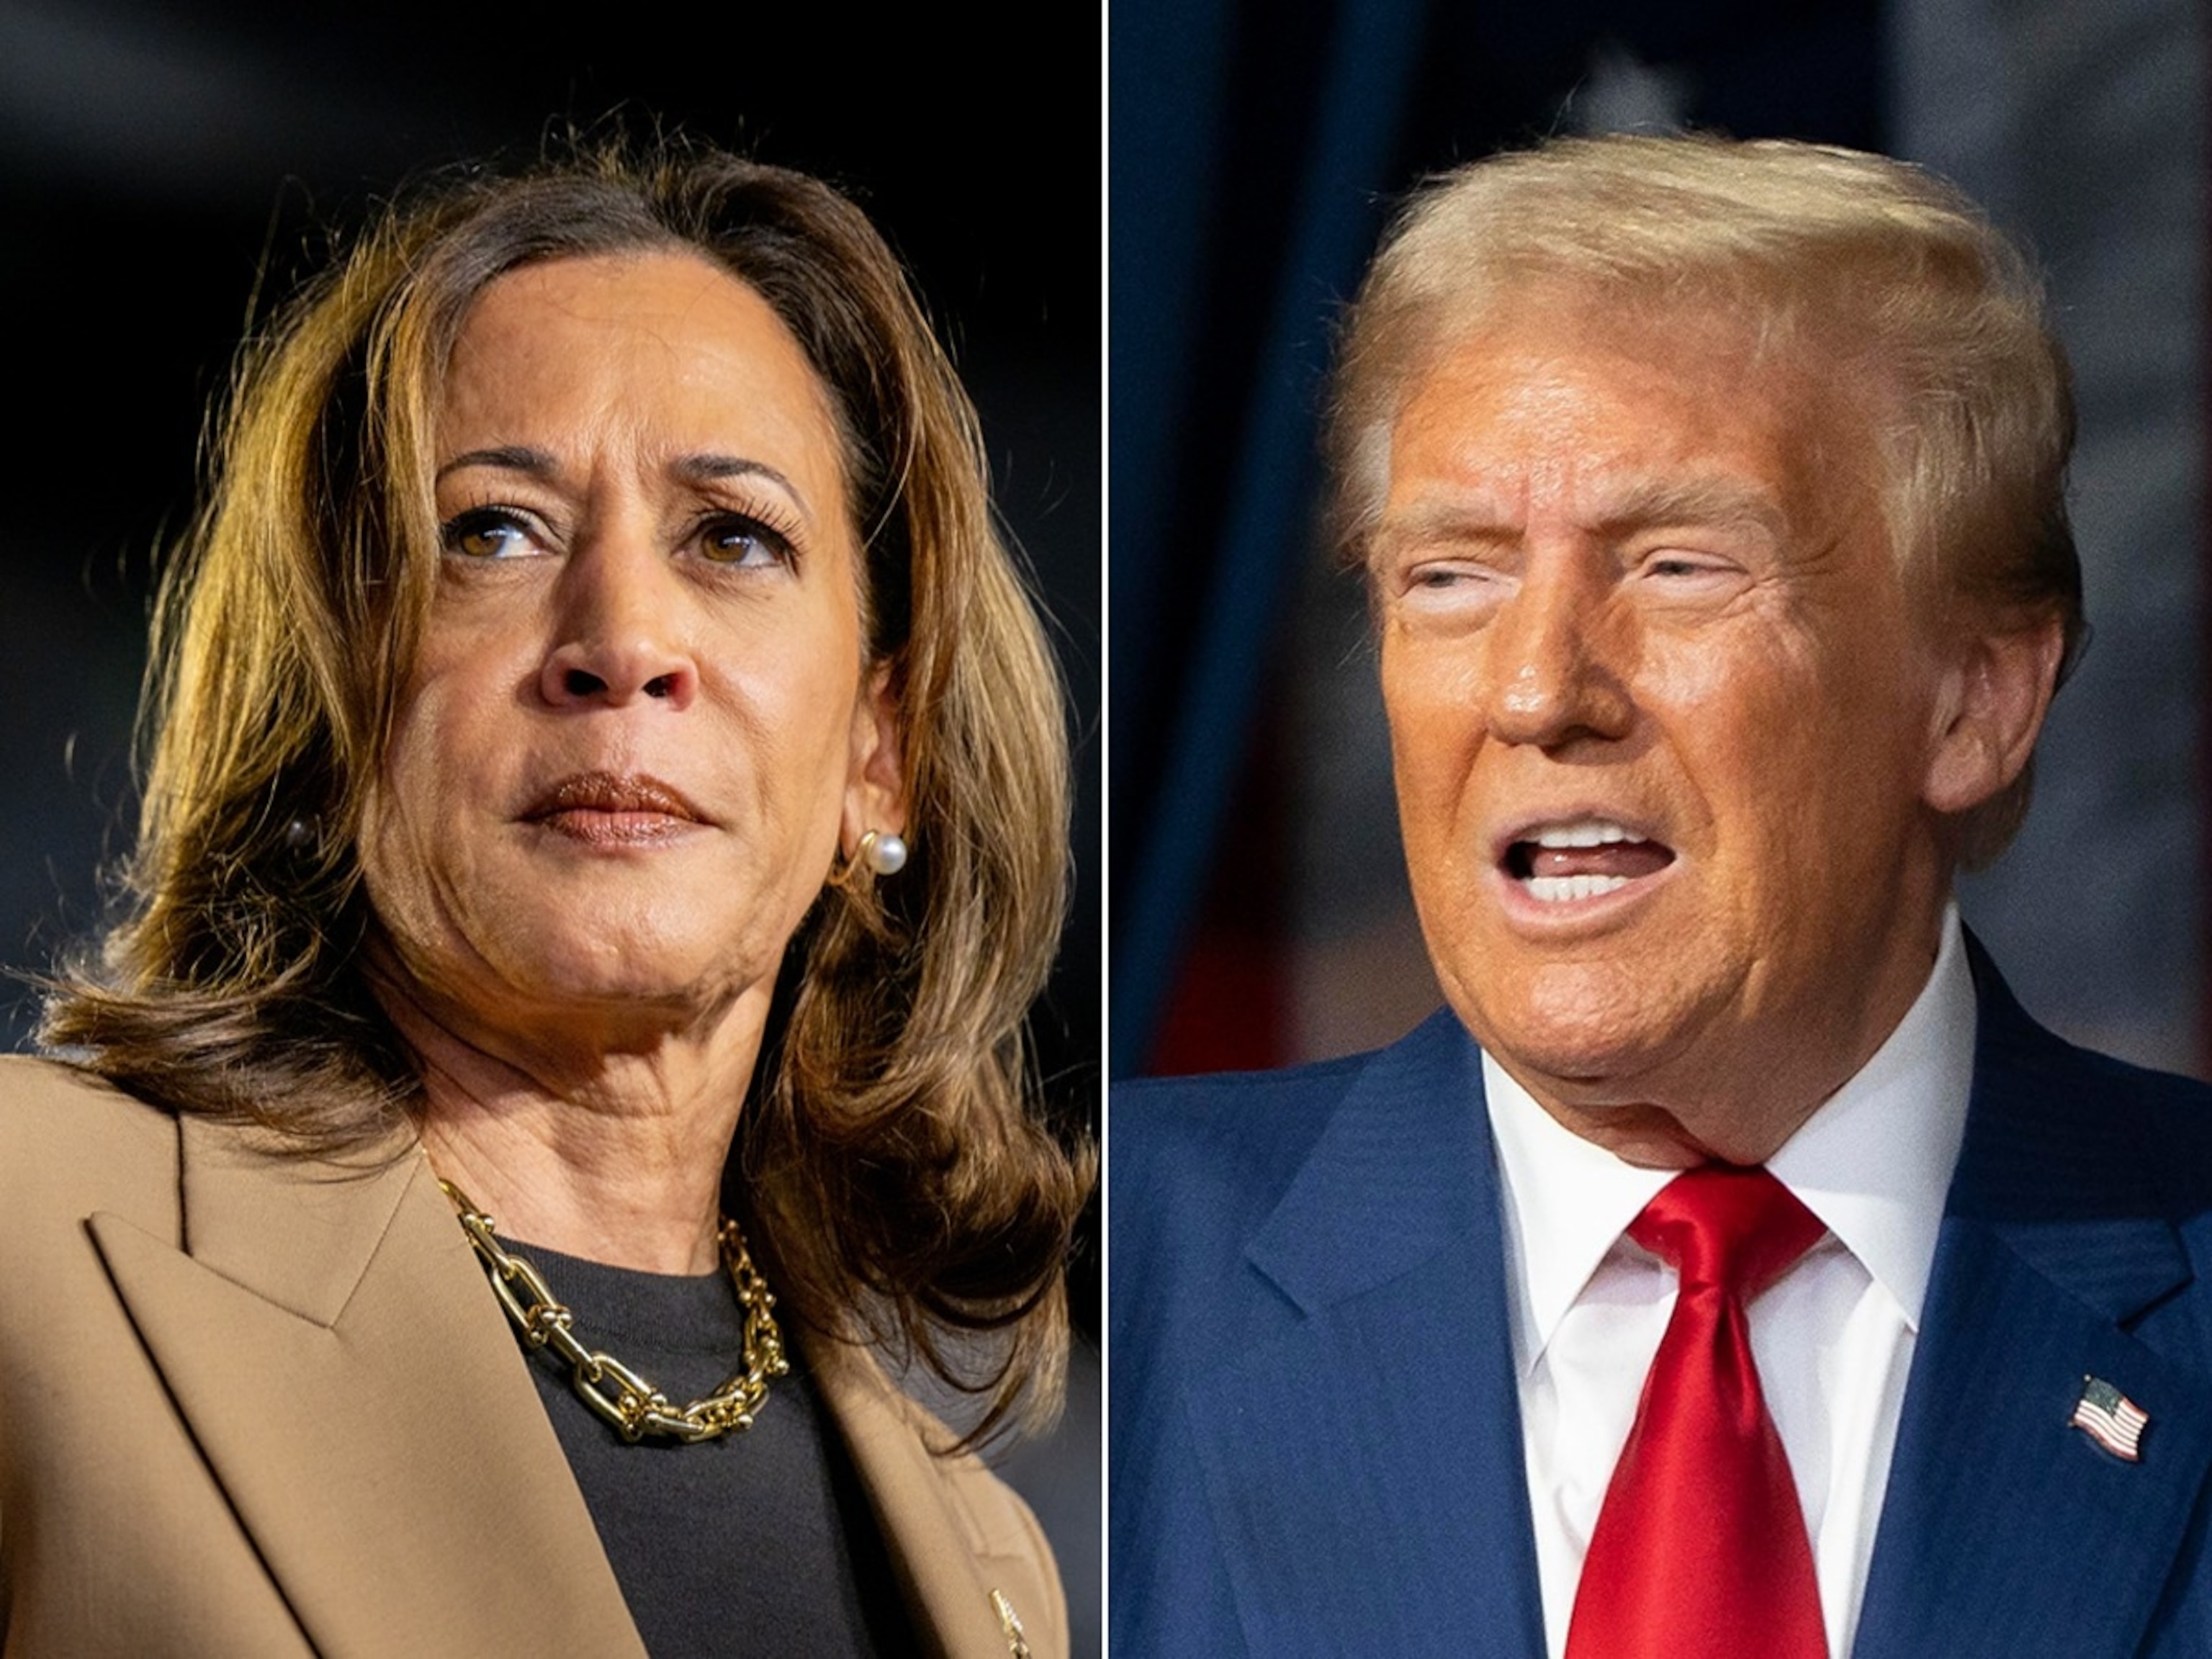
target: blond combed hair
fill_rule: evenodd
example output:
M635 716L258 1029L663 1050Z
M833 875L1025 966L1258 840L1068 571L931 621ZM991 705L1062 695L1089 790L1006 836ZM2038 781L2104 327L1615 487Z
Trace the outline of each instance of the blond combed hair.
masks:
M455 175L390 207L245 347L213 443L205 505L164 577L144 719L147 759L139 833L115 921L93 958L55 976L41 1036L50 1047L171 1109L260 1123L313 1153L376 1142L416 1107L415 1069L368 989L361 961L378 927L363 892L356 839L435 580L432 417L449 354L474 298L504 272L543 261L647 250L689 250L752 287L794 335L830 396L857 536L869 671L889 671L907 780L911 862L894 880L827 886L789 948L726 1184L786 1305L829 1333L901 1344L950 1381L987 1395L979 1436L1024 1403L1048 1413L1065 1355L1064 1255L1092 1171L1089 1150L1046 1123L1022 1030L1050 966L1066 901L1069 759L1062 695L1034 604L994 520L975 416L896 260L857 207L821 180L705 148L659 141L647 149L580 149L516 176Z
M2069 669L2087 635L2080 570L2063 492L2076 428L2069 370L2050 323L2042 282L2027 258L1962 192L1921 167L1832 146L1692 136L1567 138L1463 166L1421 185L1397 216L1342 325L1331 397L1332 534L1347 557L1360 562L1387 484L1390 433L1405 396L1441 352L1517 295L1561 285L1663 317L1684 310L1742 318L1769 351L1808 344L1867 373L1876 398L1886 526L1899 567L1934 605L1967 605L2006 622L2061 621ZM1984 863L2007 845L2025 815L2032 779L2026 769L2008 789L1962 817L1954 840L1963 863Z

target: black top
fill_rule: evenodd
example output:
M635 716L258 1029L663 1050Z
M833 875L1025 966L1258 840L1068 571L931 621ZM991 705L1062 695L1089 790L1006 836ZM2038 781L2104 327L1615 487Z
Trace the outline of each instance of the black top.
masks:
M531 1370L648 1652L656 1659L767 1653L801 1659L903 1655L917 1650L883 1540L847 1453L794 1350L790 1376L774 1380L751 1430L690 1445L652 1437L632 1445L574 1393L570 1367L543 1350L532 1357ZM629 1364L679 1407L714 1390L742 1365L743 1313L726 1272L677 1277L617 1268L518 1243L511 1247L541 1269L554 1295L573 1310L578 1340Z

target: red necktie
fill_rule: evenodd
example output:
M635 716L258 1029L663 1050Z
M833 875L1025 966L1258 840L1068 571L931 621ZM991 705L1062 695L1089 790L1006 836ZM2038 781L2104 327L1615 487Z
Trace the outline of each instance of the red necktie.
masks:
M1825 1226L1765 1170L1711 1164L1677 1176L1628 1227L1629 1236L1679 1269L1680 1289L1592 1536L1570 1624L1567 1659L1823 1659L1826 1638L1809 1542L1786 1455L1765 1405L1749 1345L1745 1306L1821 1237Z

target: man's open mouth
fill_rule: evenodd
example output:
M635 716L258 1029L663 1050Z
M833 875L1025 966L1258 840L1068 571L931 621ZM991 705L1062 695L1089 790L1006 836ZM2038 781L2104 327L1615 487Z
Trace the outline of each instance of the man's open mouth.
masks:
M1528 836L1510 842L1502 862L1506 873L1540 903L1568 903L1607 895L1666 867L1674 859L1673 850L1619 823L1605 819L1585 818L1533 827Z

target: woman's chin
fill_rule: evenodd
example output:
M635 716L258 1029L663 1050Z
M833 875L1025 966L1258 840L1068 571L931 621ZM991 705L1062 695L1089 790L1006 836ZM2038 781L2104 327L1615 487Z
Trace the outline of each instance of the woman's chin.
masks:
M761 1023L780 962L780 949L732 957L680 936L635 938L604 931L592 937L549 939L526 952L507 946L439 962L403 951L398 992L417 1015L471 1046L490 1049L632 1051L689 1037L712 1042L717 1026L736 1017L754 1026Z

